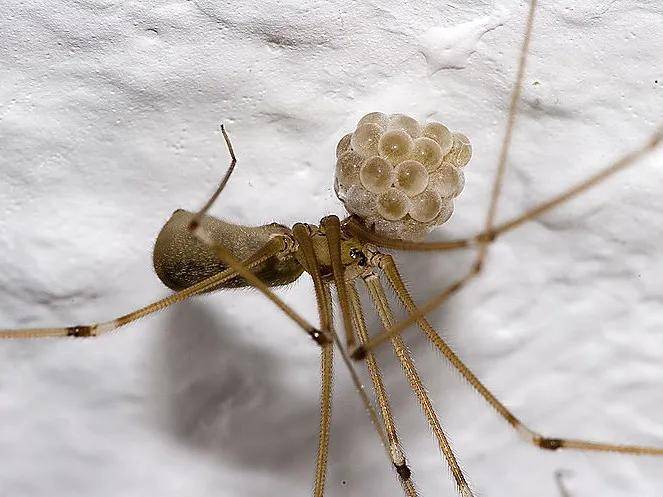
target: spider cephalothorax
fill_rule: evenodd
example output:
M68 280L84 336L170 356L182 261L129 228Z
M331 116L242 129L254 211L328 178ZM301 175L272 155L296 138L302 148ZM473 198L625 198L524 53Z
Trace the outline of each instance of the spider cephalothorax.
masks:
M454 211L453 199L461 193L464 186L464 176L462 169L470 160L473 151L468 138L460 133L452 133L444 124L437 122L422 123L402 113L388 115L373 111L360 119L354 132L345 135L338 143L335 185L336 194L349 212L361 218L366 225L380 235L393 239L420 240L436 226L445 223Z

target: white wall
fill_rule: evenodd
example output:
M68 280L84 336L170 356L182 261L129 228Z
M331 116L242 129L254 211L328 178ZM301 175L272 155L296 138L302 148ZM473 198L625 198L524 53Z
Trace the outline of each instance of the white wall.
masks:
M214 214L240 223L315 221L329 213L343 214L332 188L335 143L366 112L379 110L441 120L472 138L475 156L467 169L467 186L452 220L433 239L474 232L482 225L527 8L523 1L391 1L219 1L3 0L0 15L0 327L67 325L108 319L167 294L153 274L150 251L156 232L175 208L196 209L211 192L228 160L216 126L226 122L239 158L238 169ZM317 435L317 348L257 293L243 291L198 298L97 341L3 342L0 346L0 495L13 497L310 496ZM485 275L430 318L483 380L528 423L546 434L663 445L663 303L660 260L663 175L660 150L633 169L570 204L504 237L494 246ZM500 217L521 212L643 142L663 118L663 7L655 1L541 1ZM573 497L660 497L663 493L663 459L572 453L543 453L523 443L412 330L408 338L444 424L474 487L485 497L557 497L553 471L570 468ZM398 496L402 494L339 362L327 496ZM452 479L388 350L381 355L420 495L454 495ZM471 254L398 255L414 295L421 301L463 271ZM305 278L279 295L315 320L310 283Z

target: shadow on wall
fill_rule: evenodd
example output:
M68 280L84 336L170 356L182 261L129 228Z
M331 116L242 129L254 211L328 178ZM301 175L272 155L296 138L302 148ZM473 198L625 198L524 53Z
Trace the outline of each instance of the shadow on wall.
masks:
M219 322L218 313L212 313L209 300L182 303L167 322L158 350L160 364L158 385L162 408L158 415L160 423L168 432L183 443L223 459L225 463L277 471L291 471L301 465L308 464L314 453L318 411L317 398L307 399L280 381L278 357L244 343L231 322ZM312 381L317 382L317 369L312 372ZM284 457L284 447L288 447L288 457Z
M222 320L211 299L180 303L166 322L155 351L158 356L155 383L159 409L155 414L158 423L166 432L185 445L218 458L226 464L263 471L277 472L285 478L309 482L312 477L316 454L319 416L318 395L319 376L317 364L301 374L310 374L311 388L301 391L286 384L281 375L281 368L294 366L283 363L276 350L272 353L243 342L240 329L230 319ZM390 472L375 436L350 385L347 374L337 356L332 435L332 461L338 461L338 480L353 479L352 473L365 470L373 463ZM415 411L414 416L419 417L418 406L401 374L400 367L387 346L378 355L390 391L392 404ZM407 339L417 363L423 365L432 360L441 372L446 369L436 354L426 353L428 346L419 333L412 330ZM424 270L418 277L409 279L412 286L435 287L435 274ZM363 298L369 329L378 330L378 324L368 300ZM354 462L338 455L352 453ZM330 475L333 481L336 472L332 466ZM434 378L424 378L425 383L433 383ZM364 368L360 367L360 374L364 375Z

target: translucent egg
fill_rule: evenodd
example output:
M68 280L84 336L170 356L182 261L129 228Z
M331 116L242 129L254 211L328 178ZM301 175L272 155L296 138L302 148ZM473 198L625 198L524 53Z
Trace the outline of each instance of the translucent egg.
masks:
M432 224L439 225L443 224L449 220L452 215L454 211L454 205L452 200L444 199L443 198L440 212Z
M387 220L379 215L371 219L372 229L379 235L386 238L391 239L399 239L399 225L402 221L395 221Z
M388 118L386 114L379 112L373 112L363 116L359 121L357 127L364 124L375 124L379 126L382 130L386 130L388 121Z
M411 203L410 199L402 192L394 188L390 188L378 196L377 201L377 211L386 220L394 221L402 218L407 214L410 209Z
M438 168L442 161L443 155L441 147L432 138L422 137L414 140L413 145L414 143L413 149L411 153L411 157L425 166L428 171L433 171Z
M414 160L407 160L397 165L395 169L395 178L394 183L397 188L412 197L419 194L425 190L428 184L428 173L426 169L421 163Z
M433 189L439 193L442 198L454 198L460 195L465 185L465 178L463 172L459 169L446 162L437 170L429 175L429 189Z
M403 114L391 114L388 118L387 130L400 130L404 131L414 138L421 136L421 127L417 120L413 119L413 118Z
M352 133L348 133L340 139L337 145L336 150L336 157L338 158L344 152L348 151L350 148L350 144Z
M428 122L423 128L423 135L436 141L442 150L442 156L446 155L451 150L453 142L452 134L446 126L438 122Z
M375 193L382 193L392 186L394 179L394 168L382 158L378 156L374 156L364 161L361 167L359 175L362 185L368 190Z
M377 215L376 206L376 195L366 190L360 185L354 185L347 191L346 198L344 203L348 212L355 214L364 219Z
M378 143L383 132L381 128L376 124L369 123L359 125L351 136L351 145L354 151L366 157L378 154Z
M411 199L412 204L409 213L412 218L421 222L428 222L434 220L440 212L442 204L442 201L439 194L433 190L427 190Z
M364 160L365 159L354 151L346 151L341 154L337 160L336 167L336 177L341 187L346 188L358 183L361 166Z
M379 155L392 165L396 165L406 159L410 154L413 148L413 141L409 134L401 130L392 130L384 133L379 141L378 147Z
M431 230L430 224L423 223L415 220L408 215L397 223L399 223L397 233L398 239L413 241L421 241Z
M450 152L446 154L443 160L444 162L448 162L457 167L463 167L469 162L472 155L472 147L467 136L461 133L453 133L453 143Z

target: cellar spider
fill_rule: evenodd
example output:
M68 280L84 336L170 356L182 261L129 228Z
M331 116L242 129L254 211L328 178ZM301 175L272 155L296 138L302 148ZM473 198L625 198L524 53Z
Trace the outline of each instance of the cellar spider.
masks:
M196 213L177 211L163 229L161 241L166 246L184 242L186 261L158 244L155 253L155 264L160 277L177 293L145 308L113 320L92 325L1 331L1 338L68 337L89 338L96 337L189 297L226 286L252 285L263 293L320 347L322 372L320 442L316 462L314 496L324 494L331 405L331 364L334 345L350 374L358 395L369 413L375 431L406 495L417 495L408 461L401 447L386 391L373 350L390 342L431 427L440 448L457 484L460 496L474 495L443 431L443 418L439 418L432 406L401 336L408 329L418 326L426 337L495 410L529 443L546 450L570 449L619 452L633 454L663 455L663 449L633 445L620 445L544 436L519 420L463 363L426 319L427 314L444 303L482 273L492 243L509 232L572 199L635 162L658 145L663 137L660 129L640 148L627 154L593 176L519 216L496 224L496 216L523 77L536 4L532 1L505 134L489 209L483 231L471 237L443 242L417 242L385 237L385 230L377 234L357 215L341 220L335 216L324 217L319 226L298 224L290 230L279 225L268 225L258 228L243 228L211 218L206 213L224 188L235 166L235 155L226 130L221 128L232 158L231 166L218 189L202 209ZM467 273L418 306L407 291L392 257L385 249L416 251L474 250L477 254ZM271 291L270 287L294 281L306 270L314 282L320 317L320 324L312 324ZM354 282L365 284L385 329L370 335L364 325L364 316ZM410 313L408 318L396 324L380 278L384 278ZM367 364L377 403L375 407L357 374L353 361ZM338 336L332 322L330 284L336 289L342 317L337 326L342 338ZM206 269L199 274L189 268L181 272L177 264L190 263ZM385 213L394 216L395 202L385 202ZM404 125L404 119L394 118L385 125Z

